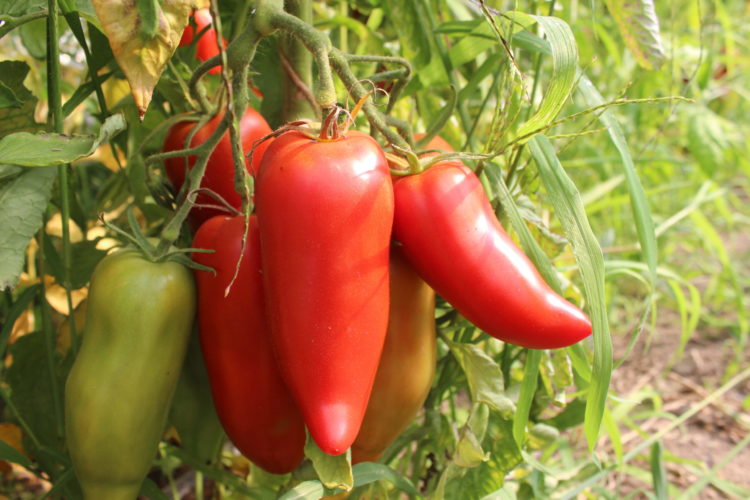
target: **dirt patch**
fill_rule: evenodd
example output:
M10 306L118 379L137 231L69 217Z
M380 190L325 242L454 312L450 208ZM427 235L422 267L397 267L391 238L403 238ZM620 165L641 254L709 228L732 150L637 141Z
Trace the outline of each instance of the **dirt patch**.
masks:
M654 336L643 333L629 356L613 373L612 392L625 400L642 400L629 414L639 429L621 429L623 444L626 452L650 436L669 426L673 421L704 401L735 374L748 366L750 349L746 349L741 358L737 358L738 343L728 328L712 328L704 325L692 336L679 360L673 362L680 339L680 318L675 312L662 308L659 312L659 321ZM702 499L739 498L722 480L750 489L750 446L735 450L737 446L750 432L750 412L742 405L750 393L750 380L745 379L662 438L669 481L683 491L695 483L705 472L715 468L719 480L708 484L693 497ZM748 274L748 251L750 239L744 236L729 241L730 253L741 260L735 260L742 268L737 270L743 276ZM610 479L619 491L652 491L652 485L620 472ZM624 335L614 335L615 360L625 355L629 338ZM643 459L632 463L648 471L647 449ZM647 398L650 390L661 399L661 408L655 407L653 399ZM639 493L633 498L648 498L645 493ZM693 282L700 287L700 278Z

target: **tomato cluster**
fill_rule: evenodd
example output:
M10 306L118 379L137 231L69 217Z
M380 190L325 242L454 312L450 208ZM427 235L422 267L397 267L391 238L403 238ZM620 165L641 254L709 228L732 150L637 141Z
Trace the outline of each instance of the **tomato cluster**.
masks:
M302 460L306 427L321 450L335 456L351 448L353 462L377 460L420 409L432 382L436 359L435 291L465 317L493 337L529 348L555 348L572 344L591 334L591 323L582 311L553 292L501 227L475 174L459 161L442 161L416 175L392 178L383 150L371 136L355 131L330 139L321 139L292 128L257 147L249 170L255 177L255 214L247 220L241 216L214 215L200 208L191 217L198 229L192 246L215 252L194 254L193 259L215 271L195 270L201 343L217 412L229 438L246 456L268 471L279 473L293 470ZM232 162L227 138L212 154L202 184L238 206L240 199L234 191ZM271 130L254 110L246 111L242 133L245 151ZM175 160L166 163L169 177L179 188L192 161ZM166 142L166 149L184 148L190 124L173 127ZM218 117L194 135L192 145L204 140L218 121ZM447 150L447 144L437 137L427 147Z

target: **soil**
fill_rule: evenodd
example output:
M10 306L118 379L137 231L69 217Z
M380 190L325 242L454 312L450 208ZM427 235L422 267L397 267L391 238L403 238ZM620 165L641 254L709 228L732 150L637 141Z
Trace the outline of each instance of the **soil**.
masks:
M674 420L705 400L735 375L749 366L750 350L746 348L740 357L737 338L733 337L732 328L701 324L686 346L684 353L676 362L672 361L681 337L679 316L676 312L660 308L657 326L653 335L643 332L630 355L613 373L611 391L619 397L628 400L644 400L630 413L639 430L621 429L625 453L650 436L669 426ZM719 478L750 490L750 446L742 446L733 457L728 455L750 432L750 409L746 406L750 399L750 378L746 378L662 438L668 481L682 491L686 490L708 471L714 468ZM629 474L619 473L608 478L608 490L635 495L631 498L649 498L645 492L653 492L653 486ZM726 243L741 276L750 275L750 237L738 234ZM722 488L720 480L701 488L692 498L708 499L741 498ZM629 337L620 334L613 337L615 361L625 355ZM632 464L648 472L644 478L650 478L647 448ZM655 412L652 400L642 398L650 390L661 398L662 408ZM706 278L698 278L693 283L700 289L705 288ZM643 419L635 419L639 409L647 416Z

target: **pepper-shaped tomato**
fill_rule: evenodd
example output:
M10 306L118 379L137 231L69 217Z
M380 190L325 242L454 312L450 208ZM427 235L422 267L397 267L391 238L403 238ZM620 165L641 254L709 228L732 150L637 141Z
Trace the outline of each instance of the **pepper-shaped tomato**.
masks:
M216 410L229 438L242 453L257 465L270 472L279 474L290 472L301 463L306 436L303 420L282 378L274 358L269 330L266 323L261 276L259 239L256 217L250 217L246 246L242 254L242 241L245 228L244 218L240 216L232 217L218 216L209 220L201 226L193 239L194 248L213 249L215 253L196 253L192 256L196 262L213 268L215 272L195 271L199 298L198 315L202 348ZM225 296L239 260L240 265L234 282Z
M473 172L459 161L440 162L418 174L399 178L394 183L395 204L394 239L401 243L404 254L427 283L472 323L490 335L504 341L525 347L541 349L569 346L591 334L591 322L581 310L555 293L544 281L531 262L506 233L497 219L479 180Z
M355 439L363 418L382 349L387 326L389 287L388 259L393 213L393 192L387 162L379 145L369 136L355 131L327 142L312 139L297 131L289 131L278 137L265 153L256 182L256 206L260 229L264 284L274 343L282 372L301 411L311 435L322 450L331 455L343 454Z
M196 33L202 33L196 43L196 58L201 61L205 61L219 54L219 48L217 42L217 32L212 26L213 20L209 8L201 8L194 11L192 18L195 24L195 29L190 23L184 30L178 46L185 46L191 44ZM221 66L215 66L209 70L209 74L217 74L221 72ZM227 46L226 40L222 39L223 48Z
M148 261L137 250L125 250L108 256L99 262L92 277L82 344L66 383L65 394L65 414L66 440L74 468L86 500L134 500L152 463L165 426L170 403L179 377L195 314L195 286L190 270L177 263L168 261L156 263Z
M234 168L229 131L227 130L218 143L208 160L201 187L216 192L235 208L240 209L242 205L241 196L235 191ZM244 154L249 154L255 141L271 133L271 128L262 116L252 108L247 108L239 123ZM187 170L195 164L195 156L171 158L165 161L166 173L176 190L180 189L185 181ZM196 126L196 122L179 122L170 129L164 143L164 151L175 151L186 148L186 140L191 130ZM191 148L200 145L211 135L222 119L222 115L216 115L195 133L190 143ZM197 206L191 210L190 218L195 228L212 216L225 214L223 210ZM254 151L251 163L249 158L246 162L246 169L252 174L257 171L264 153L270 142L265 140ZM201 192L196 199L196 203L203 204L218 205L217 200L209 194Z
M352 462L377 461L385 450L412 421L423 404L431 386L434 375L436 360L435 293L419 276L396 247L391 250L390 271L390 308L386 340L365 416L359 433L352 447Z

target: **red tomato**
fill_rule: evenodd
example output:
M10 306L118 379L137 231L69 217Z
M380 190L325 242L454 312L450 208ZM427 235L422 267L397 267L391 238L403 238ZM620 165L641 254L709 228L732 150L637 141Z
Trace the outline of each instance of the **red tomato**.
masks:
M201 32L207 27L196 43L196 58L201 61L205 61L219 54L219 50L217 42L217 35L216 31L212 26L212 17L208 8L195 9L192 17L195 23L195 28L190 24L185 28L178 46L185 46L192 43L194 35ZM217 66L209 70L209 74L217 74L221 72L221 66ZM222 46L226 47L227 43L225 39L222 39Z
M503 230L476 175L460 161L441 162L418 174L400 178L394 181L395 204L394 239L401 243L403 252L423 278L442 296L472 323L490 335L504 341L529 348L556 348L571 345L591 334L591 322L583 312L551 290L530 261ZM432 140L429 147L445 148Z
M393 193L387 162L377 141L357 131L332 141L317 141L295 130L278 137L265 153L256 183L256 203L261 237L264 284L273 339L282 372L301 411L311 435L322 450L331 455L343 454L352 444L360 427L372 386L386 333L389 290L388 257L393 214Z
M352 462L377 461L385 450L412 421L424 403L432 383L435 371L436 358L435 293L419 276L395 246L391 251L390 270L390 309L386 339L374 384L360 432L352 446Z
M209 159L201 186L220 194L231 206L241 209L241 196L235 191L234 176L234 167L228 130L220 140ZM248 108L240 121L240 132L244 154L249 154L255 141L271 133L271 128L260 114L252 108ZM170 129L164 143L164 151L173 151L185 148L187 135L195 127L195 122L180 122ZM165 165L167 176L178 191L186 178L186 157L176 157L165 160ZM223 117L217 114L194 135L190 145L195 146L203 143L211 134ZM208 218L225 213L219 209L196 207L191 211L190 219L196 227ZM248 159L246 163L247 170L252 174L257 171L264 153L271 140L258 145L253 155L252 162ZM218 204L210 194L200 193L195 201L199 204ZM187 158L187 164L191 169L195 162L195 156Z
M233 217L217 216L204 223L196 233L193 244L195 248L213 249L216 253L195 253L192 258L197 262L215 269L215 274L207 271L195 271L198 288L198 315L201 337L201 346L211 386L212 395L218 416L229 438L242 453L259 466L272 473L286 473L296 468L302 460L306 437L303 420L282 378L275 361L269 332L266 324L261 275L259 238L256 218L252 215L244 254L240 258L244 231L244 218L240 216ZM225 297L225 291L235 272L236 263L241 258L239 272L229 294Z

